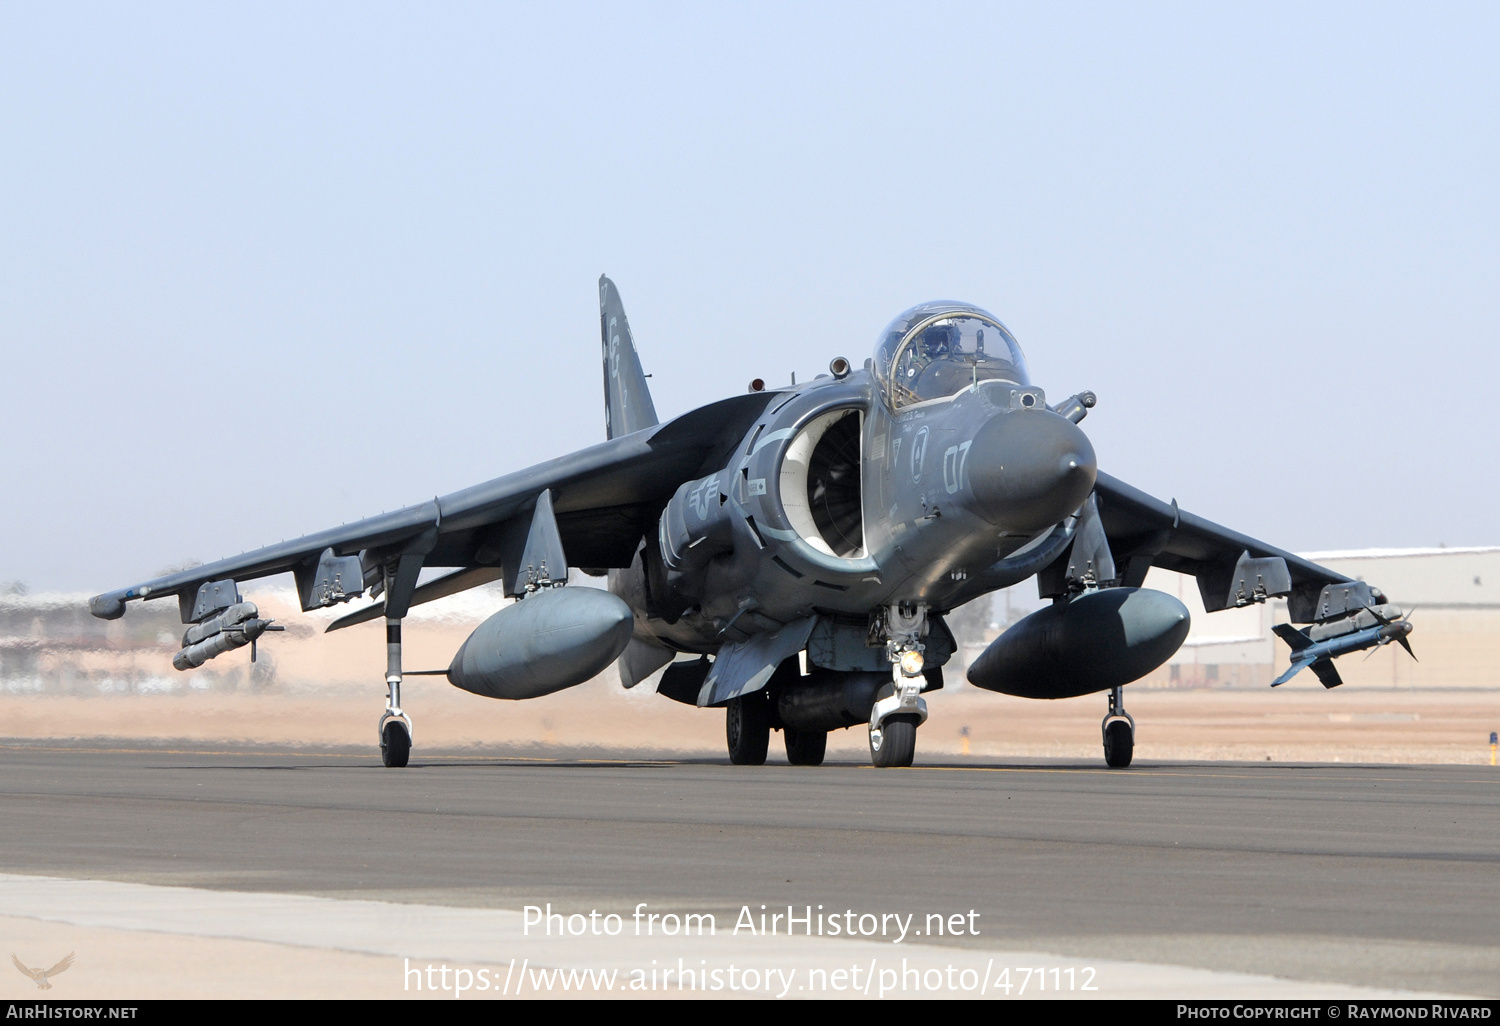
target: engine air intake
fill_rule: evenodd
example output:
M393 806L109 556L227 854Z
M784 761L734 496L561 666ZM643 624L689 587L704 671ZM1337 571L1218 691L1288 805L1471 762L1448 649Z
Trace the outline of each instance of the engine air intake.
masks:
M844 558L858 558L864 555L860 460L861 416L856 409L833 410L814 419L790 442L783 460L780 478L780 494L784 510L793 529L813 547L828 554Z

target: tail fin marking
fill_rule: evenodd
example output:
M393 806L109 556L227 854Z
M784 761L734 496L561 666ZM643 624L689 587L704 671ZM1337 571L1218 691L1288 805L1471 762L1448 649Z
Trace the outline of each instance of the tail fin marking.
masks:
M603 363L607 438L611 439L657 425L658 420L617 288L607 276L601 275L599 280Z

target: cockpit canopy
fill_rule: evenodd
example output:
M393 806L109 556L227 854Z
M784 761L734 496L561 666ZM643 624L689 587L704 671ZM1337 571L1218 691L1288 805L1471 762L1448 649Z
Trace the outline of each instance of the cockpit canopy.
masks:
M889 405L896 410L922 403L950 397L985 380L1001 380L1024 386L1029 384L1023 352L1011 334L992 314L968 304L953 302L932 302L915 307L898 316L885 330L874 360L875 374Z

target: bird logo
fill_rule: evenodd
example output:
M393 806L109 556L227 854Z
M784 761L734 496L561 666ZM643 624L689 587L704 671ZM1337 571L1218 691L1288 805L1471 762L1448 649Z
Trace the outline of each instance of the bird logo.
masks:
M51 989L52 985L49 981L50 977L56 976L70 967L73 963L75 953L71 952L51 968L45 969L32 969L24 965L13 952L12 957L13 963L20 972L35 982L40 990Z

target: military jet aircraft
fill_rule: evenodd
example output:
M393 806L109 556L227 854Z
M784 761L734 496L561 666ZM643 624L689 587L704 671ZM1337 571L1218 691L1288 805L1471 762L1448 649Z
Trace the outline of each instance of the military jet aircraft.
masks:
M408 764L413 720L402 704L402 621L412 606L499 579L512 599L472 633L443 672L460 689L496 699L527 700L583 683L615 662L626 689L662 670L658 693L701 708L726 708L726 740L732 763L763 764L772 731L781 730L790 763L821 764L829 730L866 724L875 766L910 766L927 703L956 647L943 615L965 602L1034 577L1048 605L1005 631L967 670L977 687L1041 700L1108 692L1102 735L1107 765L1128 766L1134 749L1134 721L1124 709L1122 688L1168 660L1187 635L1190 614L1175 597L1141 587L1152 565L1194 576L1209 612L1285 597L1291 619L1350 639L1330 656L1379 643L1358 616L1405 620L1377 589L1166 504L1098 470L1093 448L1079 425L1096 401L1086 390L1049 406L1011 332L989 312L962 302L933 302L914 307L892 321L861 368L839 355L817 379L777 389L754 380L747 391L659 423L618 291L601 276L600 299L606 442L428 502L99 595L90 601L94 616L114 620L132 600L176 597L188 629L173 665L187 670L278 630L240 592L241 583L290 572L305 611L368 597L377 600L330 623L329 631L380 617L386 622L386 705L376 727L385 766ZM570 567L607 580L608 589L566 586ZM428 567L449 572L419 583Z

